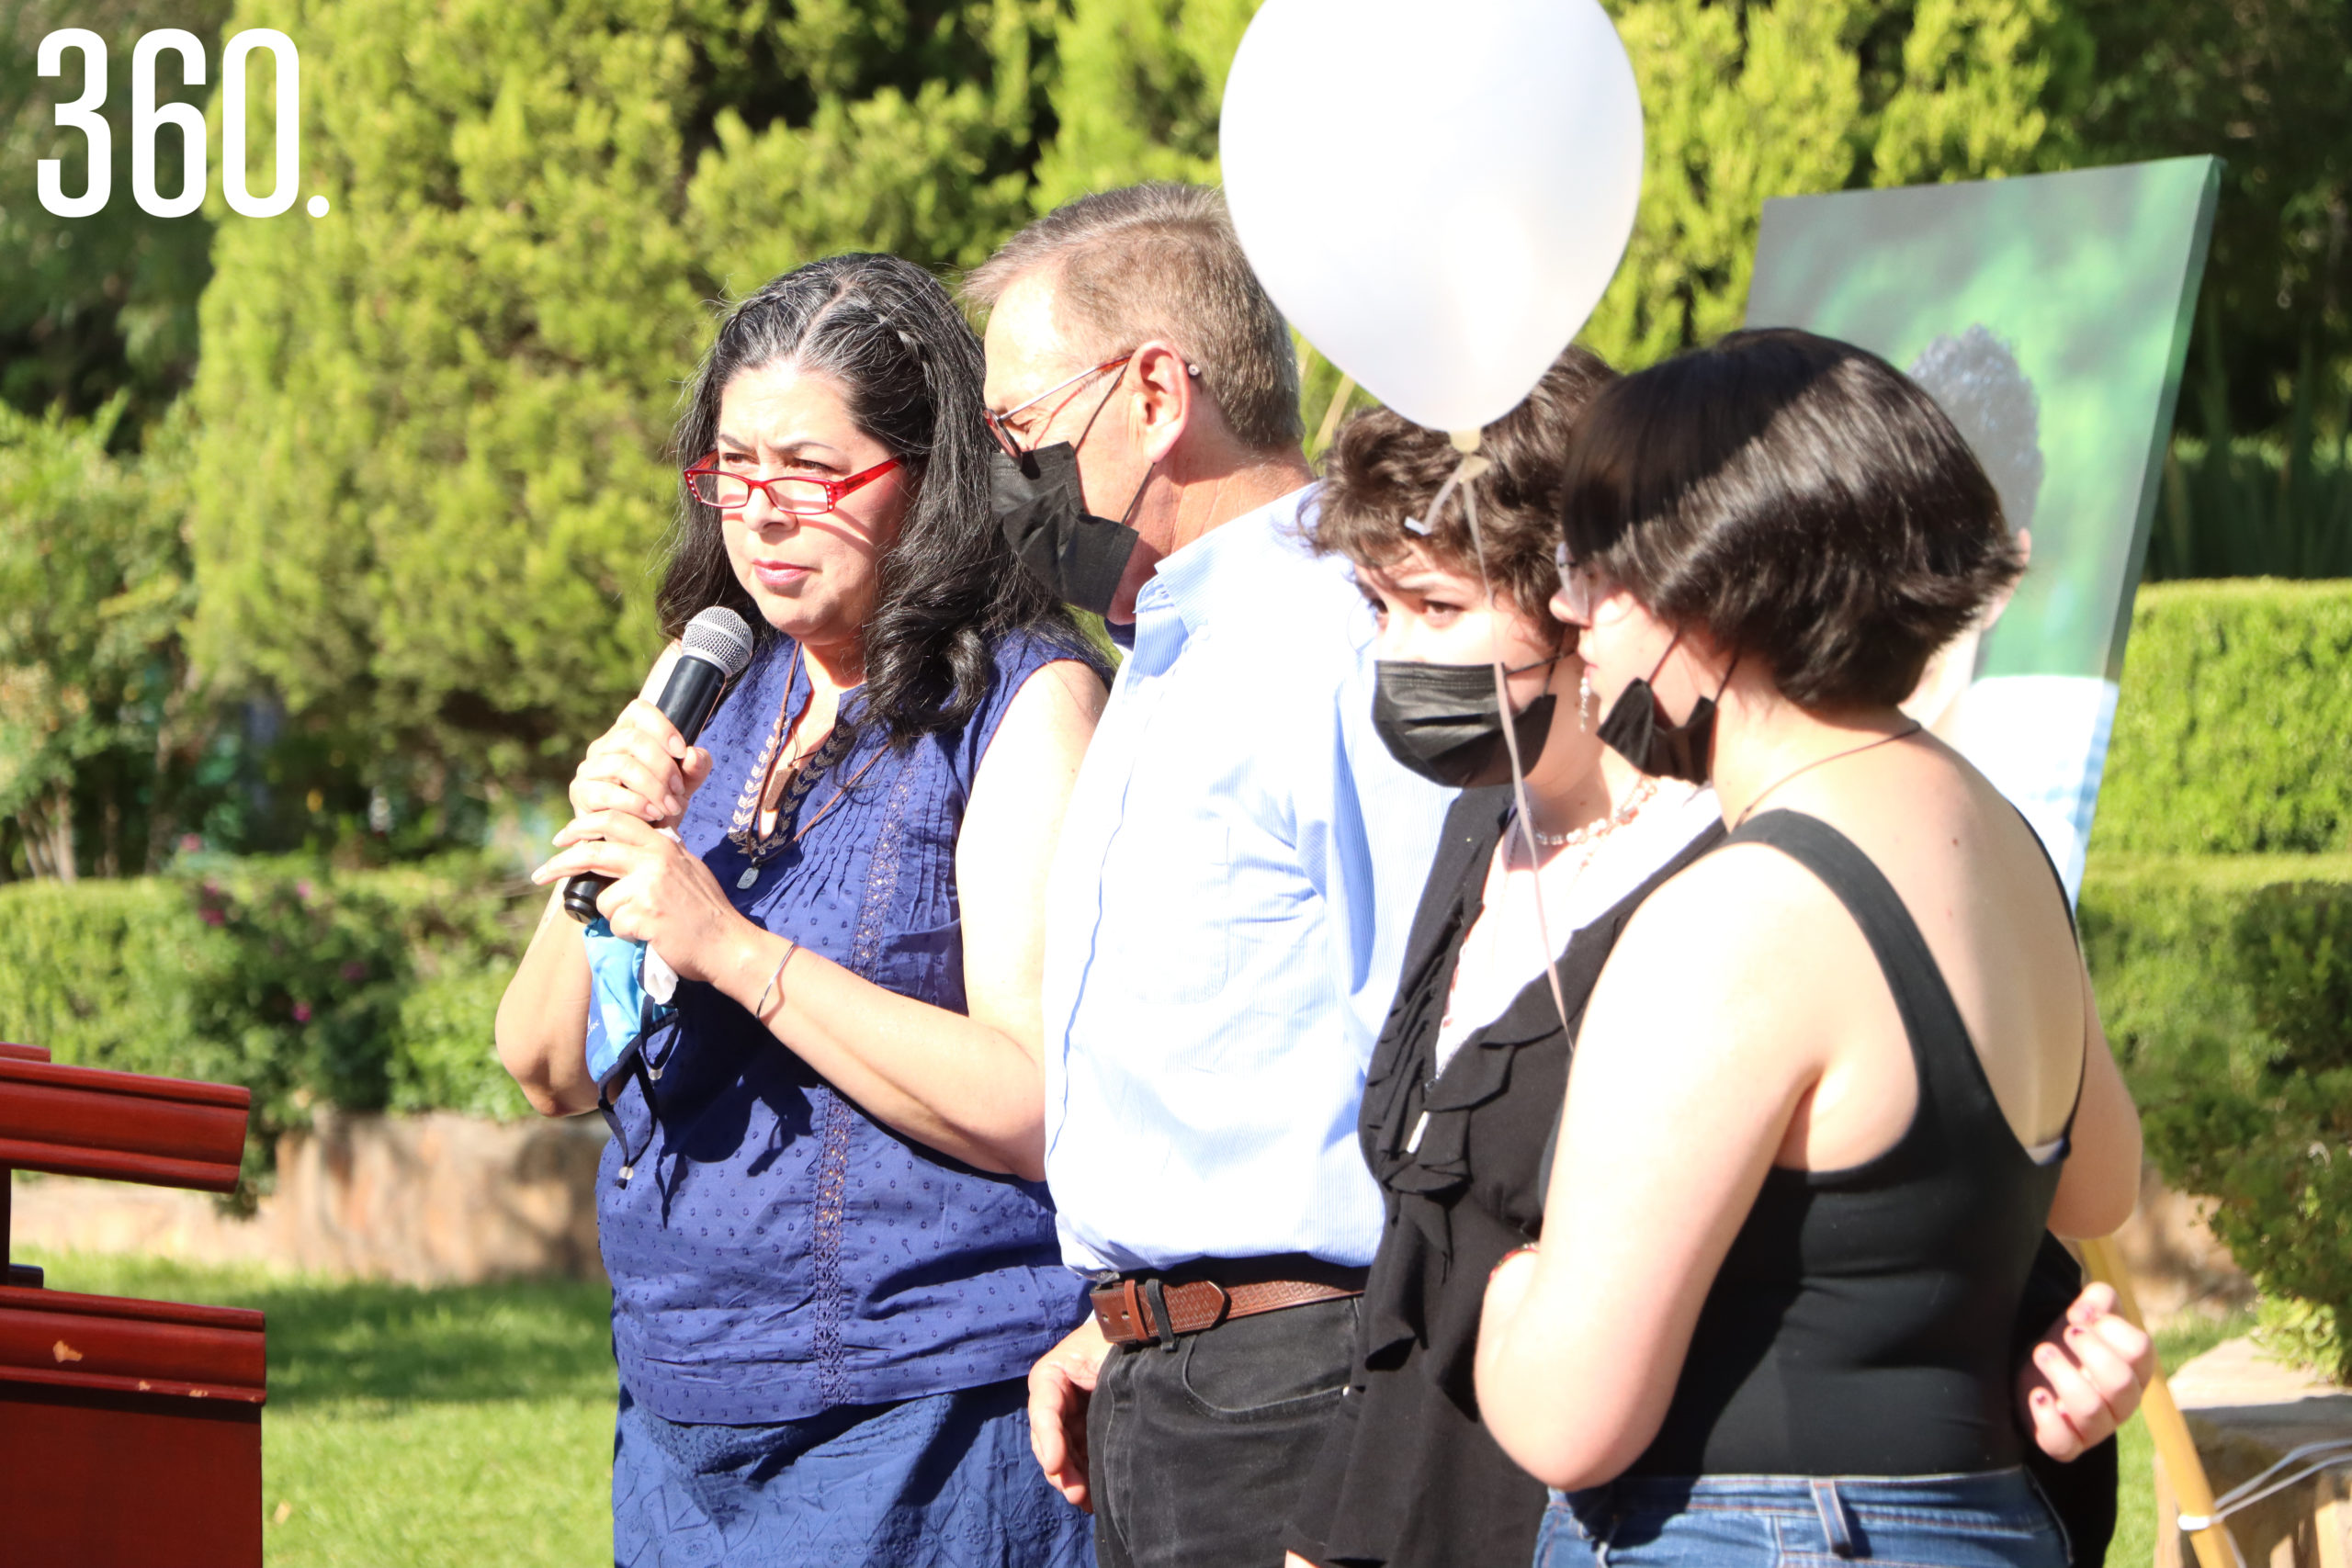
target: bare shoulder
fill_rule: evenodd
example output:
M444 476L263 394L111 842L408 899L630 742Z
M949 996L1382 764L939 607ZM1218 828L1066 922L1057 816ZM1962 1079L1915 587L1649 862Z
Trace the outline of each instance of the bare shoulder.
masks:
M1820 1072L1826 1042L1835 1037L1847 988L1824 982L1849 970L1858 936L1835 897L1800 865L1764 845L1735 843L1707 855L1656 891L1629 921L1597 985L1577 1042L1578 1071L1642 1076L1731 1088L1781 1102Z
M1776 955L1818 936L1821 920L1841 915L1835 896L1801 864L1778 851L1758 843L1732 843L1708 853L1658 888L1636 912L1621 939L1620 951L1673 950L1714 963L1736 963L1750 955Z
M1045 663L1029 673L1011 699L980 759L975 789L1010 780L1024 791L1052 780L1060 780L1063 793L1092 735L1107 694L1099 674L1080 660L1066 659Z
M1656 1014L1660 998L1671 998L1670 1012L1702 1033L1726 1030L1753 1040L1768 1016L1802 1034L1823 1021L1813 1003L1826 1003L1828 988L1816 984L1830 958L1856 935L1837 897L1800 864L1765 845L1728 844L1698 861L1653 894L1630 920L1611 957L1594 1008L1604 1012L1630 1003Z
M1090 728L1107 700L1108 687L1094 668L1076 658L1056 660L1037 667L1024 681L1007 715L1026 705L1053 712L1083 715Z

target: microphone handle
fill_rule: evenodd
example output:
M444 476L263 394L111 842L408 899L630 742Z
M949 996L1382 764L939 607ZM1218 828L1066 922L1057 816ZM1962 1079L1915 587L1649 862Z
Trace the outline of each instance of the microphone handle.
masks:
M727 677L716 665L690 652L679 657L656 705L690 747L694 744L726 686ZM596 900L613 880L594 873L580 873L564 883L562 904L567 913L584 925L599 916Z

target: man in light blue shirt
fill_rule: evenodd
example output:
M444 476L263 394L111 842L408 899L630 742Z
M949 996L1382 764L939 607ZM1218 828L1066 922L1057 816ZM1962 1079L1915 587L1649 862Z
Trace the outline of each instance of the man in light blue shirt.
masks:
M1358 1290L1378 1242L1383 1206L1355 1140L1363 1072L1396 987L1406 931L1436 846L1447 795L1396 765L1371 727L1373 619L1343 560L1316 558L1302 537L1314 496L1299 442L1296 366L1283 322L1250 272L1216 192L1158 185L1088 197L1034 223L971 278L967 290L989 310L988 403L1008 453L1073 443L1085 503L1139 536L1107 618L1130 650L1079 776L1049 886L1044 1011L1047 1164L1067 1262L1098 1278L1095 1315L1032 1372L1033 1442L1049 1478L1097 1515L1097 1556L1106 1568L1280 1563L1280 1530L1351 1370Z

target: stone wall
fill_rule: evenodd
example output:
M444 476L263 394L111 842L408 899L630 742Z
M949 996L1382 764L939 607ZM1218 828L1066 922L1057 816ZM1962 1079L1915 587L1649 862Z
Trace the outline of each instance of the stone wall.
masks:
M54 1250L138 1253L209 1261L249 1260L307 1270L435 1285L517 1277L603 1278L595 1229L594 1179L606 1132L598 1117L502 1123L439 1111L413 1117L321 1114L312 1129L280 1140L277 1185L250 1220L229 1214L209 1195L68 1178L16 1176L13 1234L18 1243Z
M2252 1283L2202 1223L2208 1202L2170 1190L2152 1164L2143 1166L2138 1206L2117 1240L2143 1314L2152 1324L2162 1325L2185 1316L2220 1317L2252 1305L2255 1294Z
M401 1118L327 1113L310 1130L281 1140L277 1187L251 1221L228 1216L206 1195L58 1178L17 1177L14 1230L23 1243L61 1250L144 1253L198 1259L253 1259L304 1269L425 1283L457 1283L522 1275L601 1279L593 1182L606 1132L596 1116L500 1124L445 1112ZM2144 1173L2140 1208L2120 1239L2143 1309L2157 1323L2187 1314L2218 1316L2252 1300L2249 1283L2201 1225L2198 1202L2170 1192L2152 1169Z

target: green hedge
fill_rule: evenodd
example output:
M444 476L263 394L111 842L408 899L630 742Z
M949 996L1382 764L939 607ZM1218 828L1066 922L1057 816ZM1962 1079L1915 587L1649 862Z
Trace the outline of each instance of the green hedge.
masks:
M2169 854L2319 853L2352 850L2352 581L2291 581L2255 579L2152 585L2139 593L2092 845L2094 852Z
M2352 1372L2352 854L2316 856L2093 856L2086 878L2079 919L2104 1021L2140 1104L2150 1154L2175 1188L2214 1200L2211 1227L2264 1292L2267 1327L2286 1350L2342 1376Z
M77 884L26 883L0 886L0 1038L47 1046L59 1062L245 1085L254 1095L249 1173L266 1172L277 1134L304 1123L310 1106L323 1102L356 1111L457 1109L507 1119L528 1109L494 1058L490 1030L496 1003L544 897L480 856L463 855L410 867L368 872L330 871L301 861L254 861L196 867L176 877Z

